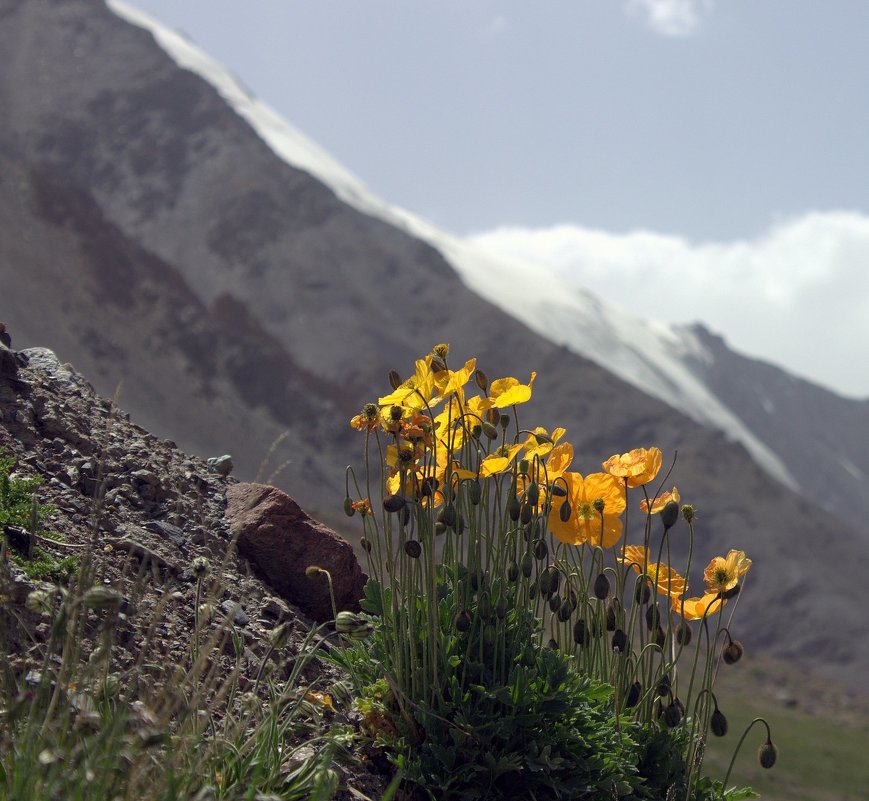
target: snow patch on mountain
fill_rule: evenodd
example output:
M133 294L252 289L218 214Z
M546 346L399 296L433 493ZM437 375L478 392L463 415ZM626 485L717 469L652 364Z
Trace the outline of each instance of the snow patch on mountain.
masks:
M731 412L688 367L689 360L709 363L713 356L689 329L634 317L579 287L572 286L553 271L532 262L496 256L444 232L412 214L379 199L337 161L239 83L232 74L179 33L165 27L151 17L119 0L107 0L108 7L121 18L151 32L159 46L182 68L190 70L208 81L279 157L293 167L304 170L331 188L338 198L362 212L395 225L439 250L470 289L516 318L541 335L600 364L630 384L680 410L697 421L720 429L744 445L762 467L791 489L799 486L780 459Z

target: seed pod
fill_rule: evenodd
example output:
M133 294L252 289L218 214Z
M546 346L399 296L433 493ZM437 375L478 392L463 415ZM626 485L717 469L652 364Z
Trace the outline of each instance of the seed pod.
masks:
M468 493L471 503L476 506L481 502L482 494L482 487L479 481L475 480L470 480L468 487Z
M383 499L383 506L386 511L390 513L398 512L406 506L406 499L400 495L391 495Z
M742 658L744 651L742 643L737 640L733 640L722 650L722 657L725 663L730 664L734 664Z
M394 405L390 407L389 414L390 419L394 422L398 422L402 419L404 412L402 407L398 405Z
M523 525L528 525L531 521L533 517L533 509L531 505L526 503L520 505L520 520Z
M605 573L601 572L596 578L593 586L594 596L601 600L605 600L609 596L610 590L610 583L608 578Z
M590 639L585 621L581 619L574 624L573 633L574 642L582 647L588 646Z
M273 628L269 635L271 645L276 650L282 649L288 642L292 633L293 625L289 622L284 622Z
M639 701L642 691L642 687L639 681L635 681L631 686L628 691L625 702L625 708L631 708L636 706Z
M668 728L673 728L679 725L683 718L684 714L684 708L681 702L676 697L667 706L664 710L664 721Z
M518 580L519 572L519 565L513 560L508 567L507 572L507 576L508 580L512 583Z
M649 585L646 581L642 581L636 585L635 588L634 596L636 603L645 604L649 602L651 598L651 589Z
M627 641L626 633L621 629L617 629L613 634L611 645L612 649L621 653L626 649Z
M530 551L526 551L521 560L521 567L522 573L525 578L531 578L533 567L533 557Z
M558 611L558 620L561 622L566 622L570 617L573 611L574 607L569 598L564 597Z
M477 385L480 390L485 393L487 391L489 383L488 378L485 373L481 369L477 369L474 374L474 378Z
M765 769L769 769L773 767L777 761L778 751L777 747L769 739L763 744L761 745L758 751L758 757L760 765Z
M544 539L535 539L532 543L532 549L535 559L542 561L548 556L548 546Z
M125 599L123 594L117 590L111 587L98 585L91 588L85 592L82 598L82 602L85 607L95 609L101 609L116 610L120 608Z
M500 412L498 421L501 427L504 431L508 428L511 422L511 415L507 412Z
M665 505L660 514L662 523L666 531L677 522L679 514L679 504L675 501L671 500Z
M527 475L529 470L530 466L529 460L524 458L519 461L518 465L519 473L522 475Z
M520 516L520 504L518 498L512 495L507 505L507 509L510 519L514 522L518 521Z
M683 517L687 523L691 523L696 515L696 510L694 506L689 504L686 504L681 507L681 512Z
M724 737L728 731L728 722L725 716L716 705L716 707L710 719L710 728L713 734L718 737Z
M415 559L420 558L422 551L422 547L419 541L411 539L405 542L404 547L405 552L410 558Z
M356 511L352 504L353 504L351 497L346 497L343 504L343 508L346 516L350 517L354 516Z
M483 434L490 440L494 440L499 436L497 428L493 425L487 421L483 421L482 425L480 427Z
M652 630L658 626L660 622L660 612L657 604L651 604L646 608L645 618L648 630Z
M561 505L559 509L559 517L562 523L567 523L570 518L572 513L572 509L569 500L565 500Z
M388 374L388 380L390 385L394 390L399 388L402 382L399 373L395 370L390 370Z
M678 644L685 646L689 645L692 641L693 635L692 629L688 623L683 621L676 627L676 640Z
M335 619L335 630L340 634L347 636L351 639L356 640L365 640L373 631L373 625L366 619L360 615L347 611L343 611L338 613Z
M470 629L472 621L468 611L463 610L456 614L454 621L454 626L458 632L466 632Z

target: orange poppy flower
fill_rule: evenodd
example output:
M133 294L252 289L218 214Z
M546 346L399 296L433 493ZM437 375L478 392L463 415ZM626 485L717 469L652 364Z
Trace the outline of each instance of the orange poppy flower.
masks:
M660 449L654 447L649 449L639 448L623 454L615 454L603 463L602 467L605 472L615 477L627 480L627 486L634 488L647 483L655 478L659 471L662 463L662 455Z
M595 473L584 477L579 473L565 472L558 483L567 488L567 496L563 498L555 497L549 517L549 528L558 539L569 544L580 544L586 542L607 548L613 546L621 536L622 524L620 517L626 506L624 487L619 480L605 473ZM569 503L569 514L566 521L562 520L562 509L565 503ZM603 501L603 511L599 512L595 507L595 501Z

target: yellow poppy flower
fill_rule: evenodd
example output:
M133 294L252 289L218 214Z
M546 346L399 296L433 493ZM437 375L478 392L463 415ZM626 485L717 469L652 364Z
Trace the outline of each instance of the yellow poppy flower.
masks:
M531 398L533 383L536 377L536 372L532 372L528 384L521 384L515 377L509 377L496 380L492 382L489 388L489 395L493 399L495 407L502 408L526 402Z
M695 597L683 599L673 598L673 606L675 613L682 616L687 620L698 620L703 618L704 616L709 617L716 613L726 604L726 600L722 599L718 593L707 593L700 597Z
M660 469L662 462L662 455L660 449L654 447L649 449L639 448L623 454L615 454L603 463L602 467L605 472L613 476L623 479L627 479L627 486L634 488L645 484L654 479Z
M419 410L431 404L434 399L435 391L434 375L431 369L431 354L425 359L416 360L415 374L405 381L389 395L379 398L378 402L380 406L403 406L415 411Z
M486 477L501 473L508 469L512 461L522 447L521 443L510 446L503 445L494 452L483 459L480 466L480 476Z
M672 501L678 503L680 500L680 494L677 487L674 486L672 490L664 493L651 501L651 508L649 503L645 498L641 500L640 505L641 510L645 513L651 512L651 514L655 514L661 512L666 505Z
M464 395L463 388L473 374L476 368L476 358L470 358L460 370L454 371L448 369L440 371L434 374L434 384L437 390L437 394L439 398L444 398L456 394L462 403L464 400Z
M726 592L734 588L740 579L751 567L752 561L748 559L744 551L730 550L727 557L714 557L704 571L704 579L709 590L713 592Z
M677 599L687 591L687 581L676 571L662 563L651 562L648 548L635 545L626 545L624 551L624 556L617 557L622 564L630 564L637 576L643 574L643 566L645 566L645 574L648 578L650 583L654 585L658 594Z
M551 436L545 428L539 426L535 428L533 433L529 435L523 445L524 449L524 458L531 461L536 457L542 459L552 451L555 445L566 434L566 429L560 427L553 430Z
M563 487L566 483L567 495L564 499L555 495L549 517L549 528L558 539L569 544L580 544L586 542L608 548L613 546L621 536L622 524L620 517L626 506L624 487L619 480L605 473L595 473L584 477L579 473L565 472L558 482ZM561 519L563 503L569 503L570 514L565 522ZM603 502L603 513L596 511L594 503L599 500Z

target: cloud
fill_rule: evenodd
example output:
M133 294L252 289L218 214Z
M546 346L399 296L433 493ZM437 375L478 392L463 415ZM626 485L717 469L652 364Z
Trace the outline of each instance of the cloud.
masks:
M627 0L626 10L629 15L642 19L652 30L665 36L680 37L689 36L695 33L700 25L702 14L712 7L712 0Z
M735 350L776 363L795 373L855 397L869 397L869 253L869 216L848 212L814 212L780 222L756 240L693 244L682 238L640 230L621 235L569 225L541 229L503 228L469 237L474 243L500 255L508 255L547 265L569 281L637 315L672 323L702 322L723 335Z

